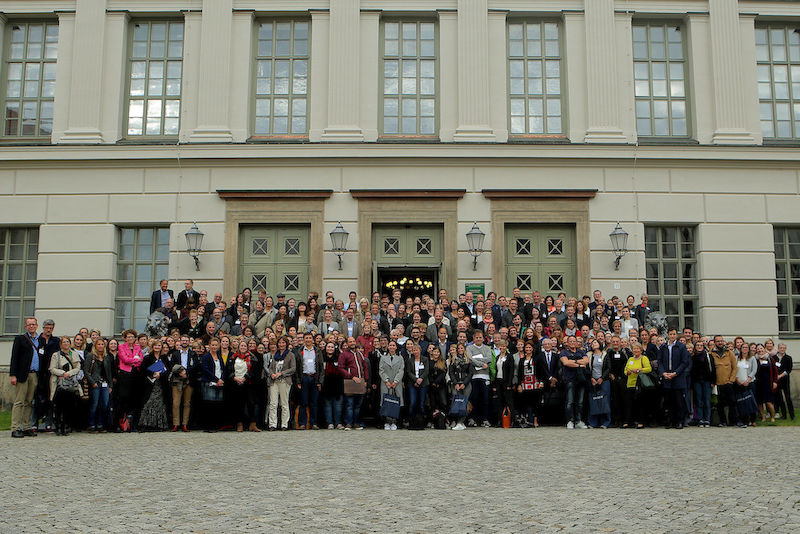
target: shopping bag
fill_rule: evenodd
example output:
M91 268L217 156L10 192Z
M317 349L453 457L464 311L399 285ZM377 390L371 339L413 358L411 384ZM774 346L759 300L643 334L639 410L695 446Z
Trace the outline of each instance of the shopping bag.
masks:
M465 417L467 414L467 400L465 396L458 394L454 394L453 397L450 410L449 415L456 417Z
M382 398L380 413L380 416L393 419L399 419L400 411L400 399L395 394L385 393Z
M758 407L754 397L752 391L748 390L736 395L737 409L738 416L748 416L758 412Z
M610 413L610 401L609 396L599 389L598 389L589 394L589 415L601 415Z

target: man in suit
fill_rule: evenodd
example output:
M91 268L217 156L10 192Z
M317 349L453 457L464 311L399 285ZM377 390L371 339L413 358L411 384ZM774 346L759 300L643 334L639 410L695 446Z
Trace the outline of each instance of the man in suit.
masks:
M468 317L472 316L474 313L473 294L470 290L464 295L465 301L459 306L465 311L465 315Z
M183 432L189 432L188 425L191 409L192 396L195 389L199 388L201 369L200 356L190 349L190 338L184 334L180 339L179 345L171 352L168 373L172 367L179 365L184 368L184 377L188 379L188 384L184 386L172 385L172 410L173 432L177 431L179 427ZM181 408L183 408L183 413L181 419Z
M673 427L677 429L682 429L686 411L684 391L686 387L686 376L690 370L690 358L685 345L677 340L677 328L671 327L668 331L668 342L663 344L659 349L658 362L658 372L662 379L662 388L667 409L669 413L666 428Z
M12 348L9 375L11 386L15 389L14 402L12 410L12 438L19 438L36 435L31 429L31 416L32 402L38 383L38 371L45 364L39 360L44 351L44 347L40 347L39 340L36 335L38 324L37 319L33 317L25 318L25 328L26 332L15 337Z
M168 280L162 279L160 282L160 289L153 292L150 304L150 314L154 313L156 309L165 307L168 299L174 299L174 291L168 288Z
M441 308L437 308L434 312L433 318L433 322L428 325L426 329L425 338L432 343L438 339L439 335L439 331L442 327L446 329L448 339L452 336L452 330L449 325L445 324L444 320L444 316ZM445 358L447 353L443 353Z
M179 292L176 302L176 307L179 311L183 310L186 306L189 299L193 299L196 304L199 300L199 293L193 289L193 280L187 279L185 282L185 289Z
M362 327L360 322L355 317L355 306L350 306L346 311L340 325L343 334L348 337L358 338L361 334Z
M301 430L306 428L308 422L314 430L318 429L317 420L318 396L324 382L324 364L322 353L314 347L314 334L306 332L303 336L303 345L295 350L297 369L297 388L300 393L300 401L297 428Z

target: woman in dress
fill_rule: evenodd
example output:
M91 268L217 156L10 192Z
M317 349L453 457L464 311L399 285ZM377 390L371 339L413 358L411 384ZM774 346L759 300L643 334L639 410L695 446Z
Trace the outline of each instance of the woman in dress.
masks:
M775 423L774 393L777 388L777 371L774 360L770 356L765 346L761 344L757 344L756 349L757 364L756 379L756 399L758 404L762 422L766 422L767 411L769 413L770 423Z
M538 427L538 419L536 411L536 407L541 394L539 389L537 389L537 382L535 374L536 370L536 365L534 347L532 343L526 342L523 347L523 352L517 365L517 389L519 401L519 424L521 428Z
M166 431L169 427L166 397L169 391L168 382L168 368L169 362L163 357L164 345L161 340L155 340L150 347L150 352L144 359L141 367L144 378L143 397L144 401L137 426L139 431Z

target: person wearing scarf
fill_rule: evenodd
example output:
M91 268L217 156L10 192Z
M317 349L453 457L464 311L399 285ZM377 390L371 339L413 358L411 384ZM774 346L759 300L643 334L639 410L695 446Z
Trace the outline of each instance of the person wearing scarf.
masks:
M275 430L278 426L278 405L280 402L281 412L281 430L287 430L290 415L289 404L289 395L293 376L296 370L296 359L289 349L289 340L285 337L280 337L277 342L277 349L267 369L267 376L269 388L269 414L268 418L269 430Z
M242 432L244 428L244 424L250 422L250 416L248 412L247 394L248 386L250 379L250 371L252 366L251 355L247 346L247 341L243 340L238 343L237 351L228 360L227 364L231 385L230 393L232 398L231 407L236 425L236 432Z

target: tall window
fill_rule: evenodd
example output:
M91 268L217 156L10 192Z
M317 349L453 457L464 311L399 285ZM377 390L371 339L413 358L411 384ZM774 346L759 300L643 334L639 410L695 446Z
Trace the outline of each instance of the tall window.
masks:
M132 22L129 68L129 91L127 133L128 137L149 136L175 136L179 134L182 72L184 23L176 21L141 21Z
M158 227L144 227L140 228L119 228L119 241L117 274L115 331L120 332L128 328L134 328L138 331L142 331L149 313L149 304L152 293L158 286L159 280L168 278L169 240L169 229Z
M651 308L666 315L670 326L678 328L689 327L694 329L698 327L697 319L698 305L695 242L695 227L675 226L645 226L646 282Z
M515 135L563 135L561 87L561 66L559 32L559 25L555 22L540 22L516 22L508 24L509 82L510 106L510 134Z
M682 27L675 24L638 24L633 26L633 47L637 132L639 136L669 136L684 137L688 135L685 56Z
M2 330L4 335L10 335L22 332L24 318L34 315L37 274L39 228L1 228L0 233L0 274L2 278L0 282L0 314L2 318Z
M781 25L771 25L756 28L756 54L757 62L761 128L764 138L787 139L800 139L800 25L796 24L791 26Z
M436 25L432 22L404 22L395 21L383 23L383 65L384 69L383 100L383 135L415 136L433 136L436 132Z
M13 137L50 137L52 132L58 39L58 23L9 23L5 45L5 89L4 93L5 109L3 135Z
M774 227L774 234L776 269L777 299L779 332L784 333L800 334L800 228L794 227Z
M309 46L309 23L304 21L269 21L260 23L258 30L256 73L256 90L254 135L303 135L307 133L307 109Z

